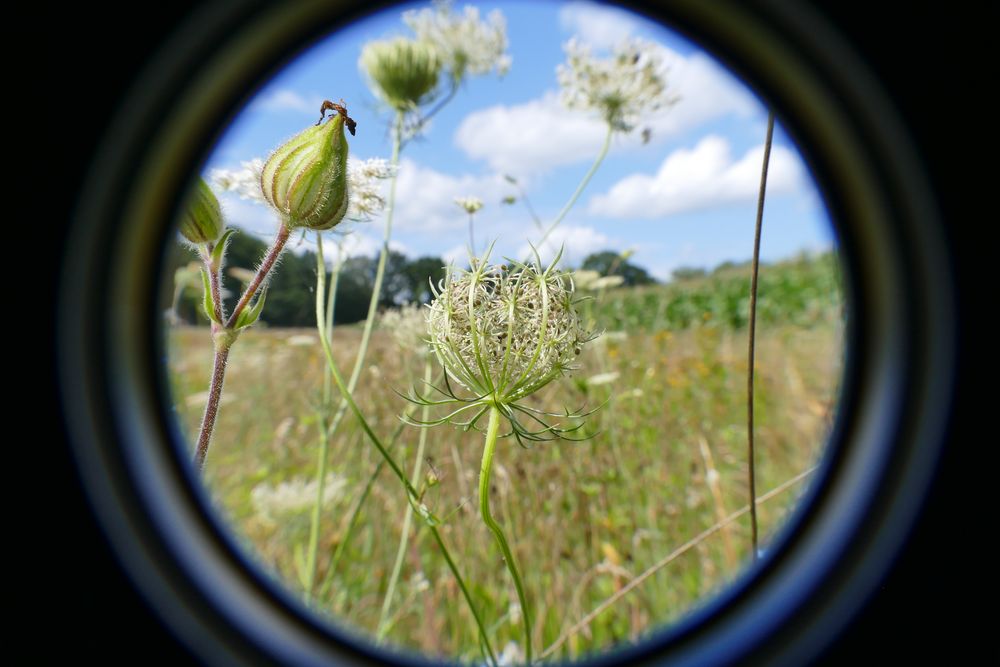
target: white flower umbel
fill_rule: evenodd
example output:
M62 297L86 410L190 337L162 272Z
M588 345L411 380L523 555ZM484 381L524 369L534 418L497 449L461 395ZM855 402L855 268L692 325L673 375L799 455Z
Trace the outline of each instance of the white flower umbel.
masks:
M432 352L427 340L426 321L422 306L412 304L388 310L380 317L380 327L389 332L402 350L420 355Z
M250 200L260 203L266 203L260 184L260 177L264 164L264 160L260 158L254 158L248 161L242 161L240 170L213 169L210 173L210 179L217 188L224 192L234 192L242 199Z
M457 205L471 215L483 208L483 201L477 197L470 196L468 197L455 197L454 200Z
M418 39L435 46L455 85L461 82L466 74L481 75L494 71L502 77L510 69L511 59L507 52L506 22L502 13L496 10L490 13L485 21L481 20L478 8L466 5L461 13L452 12L451 2L436 2L434 9L412 10L403 13L403 20L413 31Z
M615 131L630 132L644 115L673 104L678 98L669 92L662 58L656 44L635 38L620 42L609 58L598 58L593 55L589 46L573 38L563 46L568 60L557 67L557 76L561 89L561 99L567 108L586 111L596 111Z
M381 194L382 186L381 181L389 179L394 172L386 160L379 158L371 158L363 161L349 160L348 165L348 187L351 194L347 217L354 220L368 220L381 214L385 208L386 200Z
M251 492L251 501L255 510L260 516L273 521L278 521L284 516L303 512L314 504L317 494L318 481L294 478L274 485L262 483L255 486ZM346 478L331 472L326 477L325 482L326 494L323 501L325 507L330 507L342 496L347 483Z

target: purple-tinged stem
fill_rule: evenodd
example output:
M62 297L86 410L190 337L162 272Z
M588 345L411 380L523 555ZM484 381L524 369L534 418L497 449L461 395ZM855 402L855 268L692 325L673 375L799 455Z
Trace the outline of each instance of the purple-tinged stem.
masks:
M258 290L275 264L283 249L290 235L290 228L282 222L272 245L265 256L253 279L240 299L235 309L226 322L226 329L232 329L235 325L240 314L244 310Z

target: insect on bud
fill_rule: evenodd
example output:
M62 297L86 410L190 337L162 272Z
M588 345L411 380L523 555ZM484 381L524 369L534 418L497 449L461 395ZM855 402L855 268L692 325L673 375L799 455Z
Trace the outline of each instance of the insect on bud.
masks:
M180 233L191 243L197 245L218 241L224 230L224 224L220 205L216 197L204 180L199 178L189 197L180 222Z
M281 215L288 228L303 227L319 231L328 230L340 223L348 209L347 163L348 147L344 130L346 125L354 135L355 122L348 117L346 107L326 101L322 105L320 122L298 134L275 151L266 162L261 173L261 186L265 199ZM328 109L336 112L324 121L323 116Z
M404 111L415 108L430 97L437 85L442 64L435 47L427 43L404 38L378 41L367 44L360 55L359 64L369 77L374 91L396 110Z

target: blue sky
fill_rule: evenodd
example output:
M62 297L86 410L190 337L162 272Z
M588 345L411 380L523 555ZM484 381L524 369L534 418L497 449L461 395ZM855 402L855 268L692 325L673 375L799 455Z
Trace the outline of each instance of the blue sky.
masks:
M590 251L633 249L633 260L664 280L677 266L713 266L723 261L750 258L762 148L766 127L766 110L750 90L697 46L659 25L613 7L586 2L523 2L455 3L477 5L483 15L498 8L506 18L512 67L506 76L470 77L454 100L433 119L423 137L408 144L402 155L392 247L412 256L465 257L468 217L454 202L454 197L477 196L486 204L476 217L476 244L496 240L497 254L521 256L528 242L540 236L523 205L501 206L503 196L518 194L502 175L516 176L542 220L553 219L596 157L604 135L603 122L583 112L566 110L559 104L556 66L565 59L561 45L574 35L600 52L631 35L659 43L668 66L667 82L680 99L674 106L651 115L639 126L652 128L651 141L643 146L639 131L616 136L609 155L574 208L558 228L543 255L564 244L566 263L576 266ZM321 100L343 98L358 125L356 137L349 137L352 158L390 157L389 114L370 92L356 62L366 41L409 33L396 8L350 26L315 44L261 88L224 134L204 168L238 169L242 160L266 156L281 143L317 120ZM791 141L778 126L772 152L761 256L767 261L835 246L833 231L814 182ZM229 221L265 238L272 235L277 223L269 209L227 193L220 196ZM373 255L381 243L382 219L353 224L345 246L353 253Z

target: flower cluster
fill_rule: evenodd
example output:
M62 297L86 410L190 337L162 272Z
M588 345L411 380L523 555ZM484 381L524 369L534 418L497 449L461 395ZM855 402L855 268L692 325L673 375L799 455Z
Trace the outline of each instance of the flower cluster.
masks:
M220 191L236 193L242 199L250 200L259 203L266 203L260 184L260 176L264 166L264 161L260 158L255 158L249 161L241 162L241 170L230 170L218 168L211 171L210 180Z
M555 269L555 262L543 271L539 266L519 264L487 266L485 259L473 261L471 270L451 275L437 287L427 318L432 345L449 377L480 397L490 395L496 402L511 403L531 394L572 368L583 344L592 338L583 328L573 306L573 286L565 274Z
M379 326L390 332L397 344L405 351L418 354L426 354L431 351L426 338L426 321L423 309L420 305L413 304L394 309L389 309L381 317Z
M661 56L655 44L638 39L630 39L619 44L609 58L600 59L593 56L589 47L573 38L564 47L568 61L558 66L557 73L563 104L569 108L597 112L616 131L630 132L645 114L673 104L678 99L669 93Z
M363 161L349 160L347 177L349 190L351 194L347 217L356 220L367 220L377 216L384 210L386 202L381 193L381 181L390 178L394 172L388 162L380 158L371 158Z
M251 502L258 515L272 521L278 521L284 516L302 512L312 506L316 500L319 480L306 480L299 477L273 485L262 483L256 485L251 492ZM343 477L331 472L324 481L324 506L329 507L342 497L348 481Z
M455 197L454 200L457 205L471 215L479 211L484 205L482 200L477 197L471 196L465 198L459 197Z
M478 422L485 414L498 412L509 422L511 430L500 437L513 435L523 447L524 442L566 438L584 425L580 419L591 413L549 413L524 405L521 401L573 368L583 345L594 337L586 331L574 309L573 284L566 273L556 270L558 255L547 268L510 261L504 265L488 265L489 249L482 258L472 258L470 270L453 272L433 289L435 297L427 313L428 341L445 370L444 387L432 387L444 400L431 399L414 391L407 399L419 405L454 408L449 414L434 420L403 419L419 427L450 423L479 430ZM470 395L459 395L452 387L454 381ZM577 423L549 422L546 418L569 419ZM458 421L458 415L472 410L467 421Z
M461 14L453 13L449 2L436 2L434 9L411 10L404 13L403 20L413 31L419 40L435 46L443 63L456 85L466 74L483 75L495 70L502 77L510 69L511 59L507 52L506 22L502 14L496 10L490 13L486 21L481 21L478 8L466 6Z

